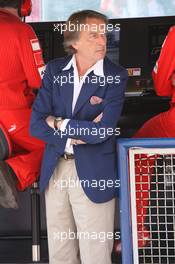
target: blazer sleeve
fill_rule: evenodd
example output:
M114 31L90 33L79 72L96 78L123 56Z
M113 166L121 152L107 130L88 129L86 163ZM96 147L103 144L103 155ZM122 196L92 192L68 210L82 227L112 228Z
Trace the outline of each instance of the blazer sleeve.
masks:
M53 115L52 96L53 82L50 63L48 63L44 75L41 88L38 93L37 97L33 105L30 123L30 133L34 136L42 140L47 143L55 145L63 152L66 144L67 136L65 135L60 134L53 129L48 126L45 120L49 115Z
M114 133L115 129L120 116L124 100L124 94L126 86L128 76L126 70L122 70L118 75L120 76L120 83L116 85L117 84L110 84L108 85L106 94L104 100L104 105L103 116L100 122L96 123L92 121L85 121L72 119L67 123L65 134L69 136L68 137L82 140L89 144L95 144L100 143L106 141L111 135L112 137L111 132L109 134L108 131L112 129ZM103 132L103 136L101 136L102 134Z

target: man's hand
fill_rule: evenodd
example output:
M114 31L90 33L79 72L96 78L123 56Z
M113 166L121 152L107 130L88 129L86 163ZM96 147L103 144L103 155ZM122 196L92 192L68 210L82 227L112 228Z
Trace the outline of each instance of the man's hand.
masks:
M49 127L52 127L50 128L55 129L54 124L55 117L53 116L49 116L45 119L47 120L45 120ZM57 129L59 130L61 125L63 121L62 119L61 121L57 122Z
M46 121L47 125L52 128L54 128L54 121L55 117L53 116L48 116L45 121Z
M71 139L71 145L88 144L87 143L81 140L73 139ZM103 113L100 114L92 121L96 123L100 122L103 116Z
M46 120L45 120L49 127L52 127L50 128L54 129L54 121L55 117L50 115L50 116L47 117ZM82 141L83 140L71 139L71 145L73 145L86 144L86 142ZM96 123L100 122L103 116L103 113L100 114L92 121ZM62 123L63 122L59 122L58 125L58 129L59 129Z
M75 139L71 139L71 145L76 145L85 144L87 143L81 140Z

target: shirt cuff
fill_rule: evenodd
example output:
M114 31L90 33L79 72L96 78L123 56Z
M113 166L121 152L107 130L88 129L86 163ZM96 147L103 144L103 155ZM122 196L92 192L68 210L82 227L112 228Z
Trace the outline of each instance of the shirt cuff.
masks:
M71 119L64 119L60 127L60 129L63 133L65 131L67 124L70 120Z
M65 152L72 154L74 153L73 148L73 146L71 144L71 138L68 138L66 144L65 148Z

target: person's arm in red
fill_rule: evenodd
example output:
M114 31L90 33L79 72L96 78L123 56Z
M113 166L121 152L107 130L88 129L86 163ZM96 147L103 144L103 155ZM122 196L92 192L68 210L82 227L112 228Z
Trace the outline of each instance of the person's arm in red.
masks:
M175 72L175 26L174 26L172 27L171 27L165 40L162 46L161 52L158 60L157 61L152 73L154 84L157 95L162 96L172 96L174 92L174 87L172 79L173 79L173 75Z
M42 52L38 39L35 33L32 28L28 25L27 24L23 24L22 29L20 33L20 44L19 42L20 48L20 57L23 67L24 72L26 76L27 86L33 88L38 89L41 85L41 80L42 74L45 68L43 59Z

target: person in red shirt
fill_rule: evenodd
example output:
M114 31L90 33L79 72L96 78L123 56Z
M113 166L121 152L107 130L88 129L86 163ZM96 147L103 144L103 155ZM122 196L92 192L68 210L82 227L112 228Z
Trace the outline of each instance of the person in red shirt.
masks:
M136 138L151 138L155 137L160 138L171 138L175 137L175 117L174 119L175 111L175 48L174 44L175 38L175 26L171 27L165 40L162 47L160 55L153 70L152 75L154 83L155 90L158 96L167 96L171 98L170 107L168 111L159 114L149 120L138 130L134 136Z
M41 84L41 75L44 70L44 65L41 48L38 40L34 32L30 26L21 21L20 14L23 7L25 8L32 1L4 0L0 0L0 30L2 34L0 36L0 119L0 206L8 208L18 208L17 189L22 191L33 183L39 176L42 157L44 146L43 142L33 137L29 133L29 124L31 112L31 106L35 98L35 94L32 89L38 89ZM22 6L19 4L21 2Z
M175 26L172 26L169 31L162 46L161 52L153 70L152 75L155 90L158 96L167 96L171 98L170 106L169 110L161 113L155 116L149 120L135 133L134 138L175 138L175 73L175 47L174 43L175 39ZM136 162L136 173L137 191L136 198L137 216L138 238L139 238L138 245L139 248L145 247L150 241L150 235L149 231L145 225L144 225L146 218L148 204L150 175L153 173L152 165L154 164L154 156L149 160L144 159ZM121 245L118 241L115 244L115 250L117 254L121 251ZM139 182L143 182L143 173L144 175L144 184L142 184L142 188L144 189L144 193L139 191Z
M169 31L162 46L161 52L159 57L153 70L152 75L154 83L155 90L158 96L167 96L171 98L170 106L169 110L161 113L155 116L149 120L138 130L134 136L134 138L175 138L175 76L175 48L174 44L175 38L175 26L172 26ZM148 203L149 191L148 192L150 177L149 175L145 177L144 184L142 184L142 188L144 187L144 200L142 194L142 198L137 192L137 217L138 227L140 227L140 237L139 246L142 247L146 245L149 241L149 232L144 225L145 221ZM142 177L138 175L137 178L137 184L142 180ZM137 166L135 170L139 170L139 166Z

